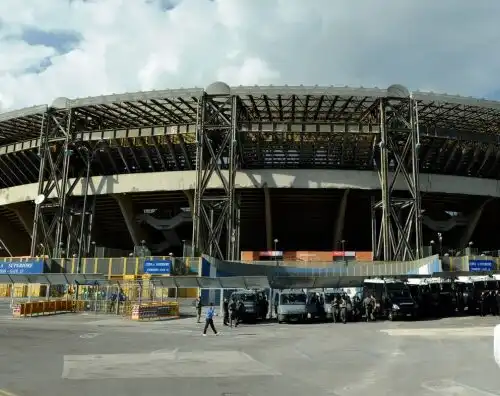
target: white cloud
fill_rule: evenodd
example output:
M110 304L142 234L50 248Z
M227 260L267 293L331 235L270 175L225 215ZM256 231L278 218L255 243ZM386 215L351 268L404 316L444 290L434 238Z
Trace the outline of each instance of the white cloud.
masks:
M169 2L164 0L75 0L65 3L61 0L0 0L0 98L3 110L41 103L49 103L58 96L79 97L138 90L205 86L217 79L222 79L231 84L345 85L386 86L394 82L403 83L413 89L424 88L452 93L481 96L500 88L500 54L496 49L500 40L498 21L500 2L496 0L426 0L412 1L390 0L223 0L178 0ZM31 46L21 40L19 33L25 26L47 31L75 31L82 39L72 51L62 54L47 46ZM52 65L39 74L24 73L47 57L51 57ZM167 3L178 4L168 12L162 11Z

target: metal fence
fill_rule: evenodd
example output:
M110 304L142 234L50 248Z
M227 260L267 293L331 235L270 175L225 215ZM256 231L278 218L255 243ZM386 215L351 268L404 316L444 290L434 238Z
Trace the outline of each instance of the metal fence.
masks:
M367 276L398 275L407 274L415 271L425 265L438 260L438 256L433 256L413 261L377 262L360 262L356 261L338 262L302 262L272 261L234 262L228 262L205 256L203 260L206 260L216 268L219 273L227 275L231 275L243 273L246 275L265 275L269 277L278 276L340 276Z
M106 274L107 278L139 275L143 273L144 262L147 260L172 260L173 267L171 272L177 275L193 274L194 275L199 274L201 266L201 258L197 257L175 257L163 256L161 257L131 257L97 258L82 258L80 262L77 258L64 258L52 259L50 262L50 268L51 272L68 273L76 273L79 268L80 273Z

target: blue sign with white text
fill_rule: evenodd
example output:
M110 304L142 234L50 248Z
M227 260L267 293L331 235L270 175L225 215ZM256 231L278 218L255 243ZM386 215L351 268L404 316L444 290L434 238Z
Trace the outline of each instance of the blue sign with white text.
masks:
M171 272L172 263L171 260L146 260L143 267L144 273L149 274L160 274L158 275L170 274Z
M40 274L44 272L44 260L38 261L14 262L0 261L0 274L19 275Z
M492 260L469 260L469 271L472 272L487 271L491 271L495 269L495 262Z

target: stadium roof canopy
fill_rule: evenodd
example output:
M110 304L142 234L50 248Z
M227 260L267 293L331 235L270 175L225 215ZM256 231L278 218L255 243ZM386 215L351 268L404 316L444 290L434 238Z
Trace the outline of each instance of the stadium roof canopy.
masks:
M105 276L101 274L81 274L50 273L46 274L0 274L0 284L12 284L16 283L25 284L29 284L36 283L54 285L87 284L92 283L101 282L105 280Z
M39 137L45 113L49 107L55 110L69 107L75 110L74 118L83 122L89 131L96 130L107 130L170 125L196 124L197 102L205 90L198 88L190 89L164 90L110 95L70 100L63 98L56 99L52 104L32 107L0 114L0 145L20 142ZM336 121L363 122L376 109L377 99L388 96L386 89L370 88L324 87L254 86L256 87L231 87L231 93L240 97L252 122L323 122ZM500 124L500 102L450 95L419 92L414 92L412 96L420 102L419 119L421 125L436 129L443 128L458 131L488 134L497 134Z

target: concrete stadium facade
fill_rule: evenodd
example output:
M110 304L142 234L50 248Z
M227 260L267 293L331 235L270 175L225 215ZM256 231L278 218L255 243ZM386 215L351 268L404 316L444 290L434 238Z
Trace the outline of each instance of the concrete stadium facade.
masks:
M82 218L92 217L93 227L84 224L87 255L92 243L121 252L130 252L144 241L161 255L171 251L178 256L183 242L207 237L194 231L188 215L171 220L182 211L192 212L195 229L203 228L200 208L215 200L221 205L231 201L223 222L238 223L238 247L227 229L217 237L234 250L272 250L279 239L279 250L336 250L341 240L347 242L349 250L370 250L375 247L372 235L373 201L384 195L384 185L390 186L392 196L382 197L379 208L401 205L414 205L415 224L403 232L408 236L416 234L422 222L423 232L418 243L427 245L443 233L440 249L462 249L471 241L485 249L500 246L500 239L490 231L500 210L497 199L500 195L500 150L497 141L500 104L496 102L419 92L410 95L400 86L378 89L322 87L229 87L217 82L215 88L147 92L71 100L60 98L52 104L0 115L0 239L6 249L14 255L30 255L36 245L31 240L62 246L67 243L66 255L77 251L70 218L76 219L85 196L92 200ZM384 119L402 108L409 114L411 127ZM218 153L209 153L213 148L202 140L215 137L223 149ZM43 214L33 202L41 193L49 204ZM217 124L199 120L200 108L205 115L220 114ZM403 149L405 139L415 134L419 140L409 152ZM204 156L213 160L199 166L200 147L205 143ZM55 227L42 232L40 224L54 221ZM81 160L71 153L92 153ZM411 151L417 158L400 159ZM234 141L234 151L230 150L227 141ZM383 143L393 140L390 150ZM58 170L48 169L50 161ZM210 249L219 244L212 240Z

